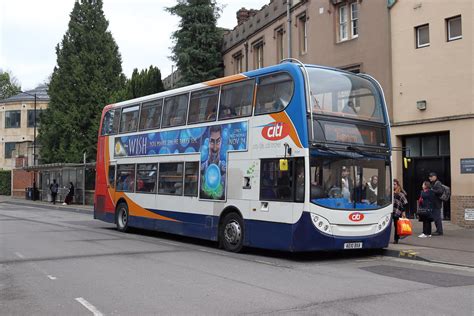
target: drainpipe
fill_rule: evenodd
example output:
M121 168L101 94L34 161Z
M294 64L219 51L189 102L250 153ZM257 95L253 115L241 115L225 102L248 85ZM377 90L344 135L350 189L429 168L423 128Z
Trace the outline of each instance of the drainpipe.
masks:
M287 32L288 34L288 58L292 58L292 38L291 33L292 35L291 29L292 25L291 14L291 0L287 0L287 10L288 28Z
M249 52L248 46L248 42L247 40L244 44L245 52L245 70L247 73L248 69L248 50Z

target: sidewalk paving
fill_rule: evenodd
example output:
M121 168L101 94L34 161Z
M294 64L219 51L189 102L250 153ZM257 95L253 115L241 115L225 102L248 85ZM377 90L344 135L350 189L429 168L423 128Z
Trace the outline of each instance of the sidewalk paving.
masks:
M468 229L457 226L448 221L443 221L444 236L434 236L430 238L420 238L416 237L422 232L422 223L417 220L411 220L413 227L413 235L401 240L398 245L393 243L393 224L392 227L392 235L390 244L384 251L384 255L440 263L444 263L463 266L474 267L474 229ZM36 205L45 208L78 212L93 215L93 205L62 205L62 203L53 204L48 202L27 200L0 195L0 203L5 203L30 206Z

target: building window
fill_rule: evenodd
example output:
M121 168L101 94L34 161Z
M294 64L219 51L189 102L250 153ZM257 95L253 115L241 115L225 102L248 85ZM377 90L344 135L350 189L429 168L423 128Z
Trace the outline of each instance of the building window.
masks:
M261 68L264 66L263 55L263 45L264 45L263 41L260 41L253 45L254 61L255 70L256 69Z
M19 110L16 110L12 111L6 111L5 114L5 128L20 128L21 122L21 111Z
M298 18L299 30L299 43L300 43L299 47L300 51L300 55L305 54L306 54L307 50L307 22L306 15L303 15Z
M426 25L422 25L415 28L416 36L416 47L419 48L429 46L430 42L429 41L429 24L424 24Z
M357 1L347 4L339 6L338 11L338 41L343 41L355 38L357 38L359 33L358 30L358 13L359 9ZM350 32L348 31L350 26Z
M463 38L462 37L462 33L461 16L457 16L452 18L446 19L447 27L447 41L451 41Z
M355 2L351 4L351 32L352 38L354 38L358 37L358 4L359 3Z
M27 127L30 128L31 128L35 126L35 110L28 110L27 113ZM41 110L36 110L36 126L38 127L39 125L41 113Z
M16 143L14 142L6 142L5 145L5 159L8 159L12 158L12 154L15 149Z
M234 68L234 73L238 74L239 73L243 72L243 54L240 52L239 52L233 56Z
M276 45L276 49L277 49L276 53L277 59L277 63L278 63L284 58L283 45L283 37L284 31L282 27L280 27L275 31Z

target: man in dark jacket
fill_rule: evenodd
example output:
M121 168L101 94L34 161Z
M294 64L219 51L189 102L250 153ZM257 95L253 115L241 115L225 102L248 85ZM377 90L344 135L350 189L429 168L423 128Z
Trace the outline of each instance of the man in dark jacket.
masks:
M435 172L429 172L429 178L431 185L431 189L434 193L433 206L433 217L436 228L436 232L432 235L443 235L443 229L442 224L441 211L443 203L440 198L444 190L441 182L439 181Z

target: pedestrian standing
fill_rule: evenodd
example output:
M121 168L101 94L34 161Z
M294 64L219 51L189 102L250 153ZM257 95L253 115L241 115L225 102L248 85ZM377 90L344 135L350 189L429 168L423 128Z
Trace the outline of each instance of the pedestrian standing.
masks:
M431 185L429 181L424 181L422 185L422 190L420 194L420 197L418 201L418 209L417 213L419 220L423 222L423 233L417 236L421 238L431 237L431 223L433 220L433 214L434 193L431 189Z
M52 203L55 204L58 191L59 190L59 186L55 179L53 179L53 183L51 185L50 183L50 188L52 199Z
M74 192L75 190L74 186L72 182L70 182L69 186L69 190L64 201L63 205L67 205L71 204L74 196Z
M397 245L400 238L398 234L397 227L398 220L401 218L406 218L406 214L405 209L408 203L407 196L398 179L393 179L394 196L394 200L392 216L394 225L394 241Z
M432 234L437 236L443 235L443 231L442 220L441 210L443 205L443 201L441 199L441 195L443 194L444 190L442 183L438 180L436 172L429 172L429 180L431 185L431 189L434 193L433 212L433 219L436 227L436 231Z

